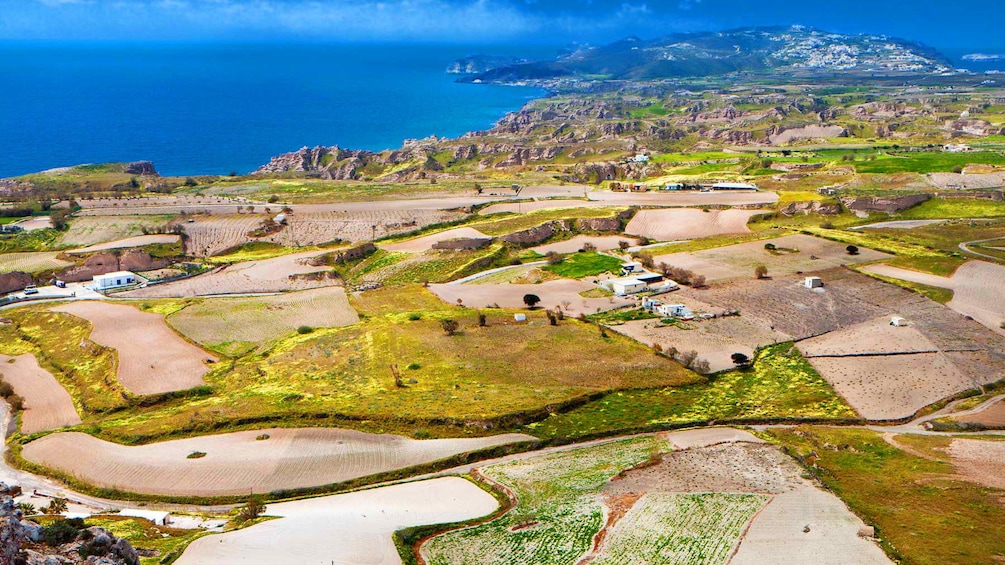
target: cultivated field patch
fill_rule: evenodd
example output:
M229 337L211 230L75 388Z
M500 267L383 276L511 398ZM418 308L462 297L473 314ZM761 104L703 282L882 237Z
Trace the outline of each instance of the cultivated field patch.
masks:
M14 388L14 392L24 399L24 409L21 415L21 433L27 435L75 425L82 423L70 396L51 373L40 367L34 355L29 353L14 357L0 355L0 378Z
M482 239L490 237L473 228L465 227L448 230L425 236L396 243L381 244L381 247L390 251L417 253L431 250L434 244L452 239L469 238Z
M338 429L307 428L255 430L171 441L141 446L124 446L104 441L83 433L67 432L48 435L24 446L22 454L29 461L73 476L97 486L139 493L178 496L214 496L237 495L251 492L262 493L322 486L435 461L457 454L534 439L529 436L510 434L480 438L416 440L390 435L378 435ZM188 458L194 452L206 453L204 457Z
M672 266L689 269L711 281L730 279L754 278L755 267L762 265L766 267L769 276L775 277L803 272L811 273L843 265L850 265L890 258L888 254L862 248L857 255L850 255L846 249L846 245L807 235L792 235L765 241L757 241L694 252L669 254L654 258L657 263L664 262ZM768 243L773 244L777 250L772 251L765 248Z
M583 250L586 244L592 244L599 251L605 251L618 249L621 242L626 241L631 244L635 243L633 238L622 236L600 236L578 235L573 238L532 248L532 251L536 252L542 255L552 252L563 254L575 253Z
M319 328L340 327L359 322L359 317L350 305L343 288L339 287L323 288L271 296L225 298L210 298L190 305L167 317L167 322L182 334L208 348L226 355L238 355L290 333L301 327Z
M75 254L82 254L115 249L139 247L156 244L173 244L179 242L180 236L175 234L160 234L156 235L142 235L93 245L69 251L66 253Z
M73 263L59 259L60 252L27 252L25 253L14 253L0 254L0 274L4 273L17 271L31 273L55 269L60 269L72 265Z
M90 339L99 344L116 350L118 359L116 375L120 383L134 394L143 395L190 389L204 384L202 377L208 372L207 360L216 360L199 348L185 341L171 330L160 315L143 312L131 306L101 302L88 301L65 304L51 310L69 314L88 320L93 326Z
M189 278L126 292L120 295L129 298L165 298L254 293L270 293L303 290L336 285L338 280L329 275L330 266L312 266L306 261L325 252L311 251L267 259L220 266L210 272Z
M981 412L964 416L955 417L954 420L967 424L975 424L986 428L997 429L1005 428L1005 401L999 401Z
M67 231L60 240L60 245L79 247L85 247L111 241L115 241L143 235L147 231L165 231L169 221L174 217L170 215L132 216L125 215L123 216L81 216L73 218Z
M949 446L948 451L952 458L953 465L964 477L978 484L997 489L1005 489L1005 442L997 441L985 441L974 439L954 439Z
M891 324L891 318L882 317L842 328L820 336L801 341L798 345L805 357L823 357L909 353L937 352L938 348L915 326L896 327Z
M657 241L670 241L703 238L717 235L750 233L747 223L751 217L765 212L762 211L731 209L723 210L673 209L671 210L642 210L635 215L624 230L626 234L642 236Z
M613 297L601 298L585 298L580 294L593 289L597 286L586 281L566 280L555 280L532 285L502 284L486 284L466 285L448 284L430 285L430 290L448 304L460 304L472 308L482 308L498 306L502 308L525 308L523 297L527 294L533 294L540 298L539 307L551 309L561 308L571 315L586 314L609 310L633 304L625 299Z
M200 539L193 543L176 563L180 565L215 565L238 562L253 565L272 565L288 562L294 547L298 561L306 563L397 565L401 560L392 540L392 533L403 528L474 519L492 513L498 506L497 500L470 481L457 477L441 478L382 487L344 494L268 505L267 514L282 518L257 524L252 527Z

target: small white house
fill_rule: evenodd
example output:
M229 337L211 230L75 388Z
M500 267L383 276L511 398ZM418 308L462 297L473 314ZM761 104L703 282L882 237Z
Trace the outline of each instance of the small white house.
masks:
M675 191L679 191L684 189L684 185L681 183L667 183L666 185L660 186L661 190Z
M625 296L638 293L643 292L647 289L646 283L637 279L629 278L612 279L605 283L614 294L620 296Z
M756 191L758 190L755 185L747 183L736 183L721 182L712 185L712 190L720 191L727 190L745 190Z
M164 526L170 523L170 513L168 512L143 510L137 509L124 509L119 512L120 516L141 518L148 520L154 524L160 526Z
M821 288L825 285L820 277L805 277L805 287L809 289Z
M694 314L689 308L682 304L677 304L673 305L661 305L656 312L663 316L675 318L687 321L694 319Z
M282 213L279 213L274 219L274 221L278 224L286 224L287 222L287 218L286 214Z
M947 144L942 147L944 152L953 153L965 153L971 151L971 146L964 144Z
M96 291L100 291L123 287L133 285L137 283L137 277L134 273L126 271L121 271L98 275L94 275L92 288Z
M895 316L891 318L890 325L896 327L902 327L907 326L907 321L901 317Z
M632 162L637 163L647 163L650 159L648 155L642 154L638 154L629 160Z
M642 264L638 262L632 262L628 263L621 264L621 277L626 277L632 274L641 272L645 269Z
M522 313L518 313L514 315L514 320L517 322L526 322L527 320L527 316Z

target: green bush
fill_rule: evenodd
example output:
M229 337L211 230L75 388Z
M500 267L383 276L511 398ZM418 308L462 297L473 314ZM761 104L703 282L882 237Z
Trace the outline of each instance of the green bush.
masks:
M72 519L63 519L55 521L43 528L43 540L45 544L53 547L74 541L85 526L83 520L77 518Z
M207 454L204 452L198 451L194 451L187 456L188 459L197 459L205 457Z
M302 335L311 334L314 330L314 328L309 326L304 325L297 328L297 332Z

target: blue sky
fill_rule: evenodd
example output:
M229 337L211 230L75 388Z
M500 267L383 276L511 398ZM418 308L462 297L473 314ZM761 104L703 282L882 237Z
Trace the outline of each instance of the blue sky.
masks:
M562 43L572 41L604 42L628 35L653 37L676 31L694 31L754 25L800 24L833 31L882 33L922 41L943 48L1005 48L1001 22L1005 21L1005 2L998 0L831 0L824 2L779 0L63 0L0 0L0 39L201 40L251 40L397 41L502 43L513 42Z

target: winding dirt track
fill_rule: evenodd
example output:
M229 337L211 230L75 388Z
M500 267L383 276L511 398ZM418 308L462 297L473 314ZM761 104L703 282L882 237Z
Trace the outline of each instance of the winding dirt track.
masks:
M27 460L74 476L95 485L141 493L177 496L214 496L243 494L252 491L261 493L326 485L439 460L457 454L523 441L537 441L532 436L509 434L481 438L416 440L390 435L378 435L339 429L306 428L256 430L177 440L141 446L125 446L104 441L86 434L73 432L51 434L26 445L22 454ZM188 459L192 452L206 452L205 457ZM263 434L270 436L265 440L255 439Z
M15 392L25 400L25 408L21 416L21 433L28 435L80 424L81 420L68 393L48 371L40 367L33 354L24 354L16 357L0 355L0 376L13 387Z
M143 312L131 306L94 301L79 301L55 307L52 311L70 314L90 321L93 327L90 339L99 344L116 350L118 359L117 377L121 384L136 395L156 394L193 388L204 384L203 377L208 371L206 360L215 358L181 338L171 330L161 315Z

